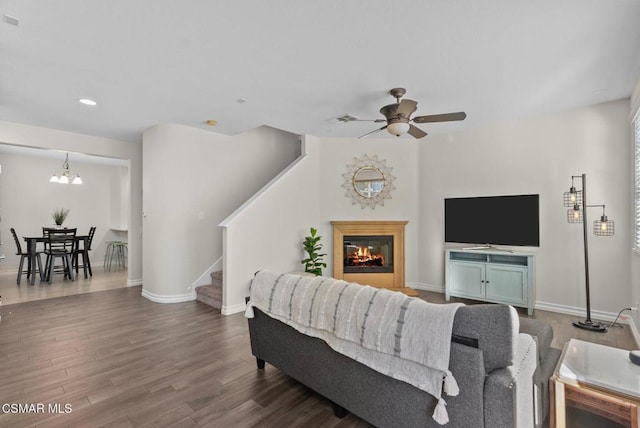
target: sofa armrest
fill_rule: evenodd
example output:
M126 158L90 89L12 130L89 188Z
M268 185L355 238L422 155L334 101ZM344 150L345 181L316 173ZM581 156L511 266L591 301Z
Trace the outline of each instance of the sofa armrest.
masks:
M486 374L496 369L504 368L512 364L515 350L514 346L519 330L519 321L517 313L513 307L506 305L481 304L465 306L459 308L454 319L452 334L457 342L466 338L476 342L478 347L483 353Z
M536 342L528 334L519 334L516 343L516 350L513 364L505 368L496 370L489 374L485 382L485 426L490 427L519 428L533 428L535 424L534 415L533 375L537 366Z

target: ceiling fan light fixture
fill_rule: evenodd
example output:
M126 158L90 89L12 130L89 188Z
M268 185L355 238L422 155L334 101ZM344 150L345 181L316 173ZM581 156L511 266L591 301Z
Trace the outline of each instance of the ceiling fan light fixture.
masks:
M414 138L419 139L427 136L427 133L411 123L428 123L458 121L466 119L466 112L459 112L440 114L412 117L412 115L417 109L417 101L406 99L401 99L406 92L405 88L392 88L389 93L396 99L396 103L383 106L380 110L385 119L365 120L365 121L380 122L386 122L387 125L369 132L357 138L363 138L373 133L387 129L388 133L398 137L407 133ZM340 122L363 121L349 115L346 115L336 119Z
M399 136L404 134L407 133L410 128L410 127L409 123L405 122L394 122L396 123L392 123L387 127L387 131L392 135Z

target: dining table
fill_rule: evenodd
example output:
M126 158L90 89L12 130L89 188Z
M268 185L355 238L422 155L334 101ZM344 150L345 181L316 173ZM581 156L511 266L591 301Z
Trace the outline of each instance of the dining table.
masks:
M27 246L27 250L30 263L29 264L31 268L30 277L30 284L34 286L35 282L37 249L37 243L44 243L46 239L44 236L23 236ZM83 242L83 247L87 252L88 246L89 235L75 235L75 243L76 247L81 242ZM85 263L84 272L84 277L87 278L88 277L86 264ZM42 271L40 274L42 280Z

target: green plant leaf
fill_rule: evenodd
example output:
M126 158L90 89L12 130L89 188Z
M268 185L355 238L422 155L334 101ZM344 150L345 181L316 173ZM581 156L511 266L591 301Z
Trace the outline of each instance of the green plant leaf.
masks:
M322 276L322 268L327 266L322 259L327 254L321 253L322 245L320 242L322 237L317 235L317 229L310 227L310 235L304 238L303 243L303 247L309 256L300 262L305 265L305 272L312 273L318 276Z

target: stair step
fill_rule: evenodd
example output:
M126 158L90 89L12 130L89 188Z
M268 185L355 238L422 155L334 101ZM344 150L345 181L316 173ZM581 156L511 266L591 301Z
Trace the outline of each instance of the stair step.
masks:
M222 271L215 271L210 274L212 282L212 284L214 284L222 286L223 276Z
M210 284L196 287L196 300L200 301L217 309L221 309L222 305L222 271L211 272L212 283Z

